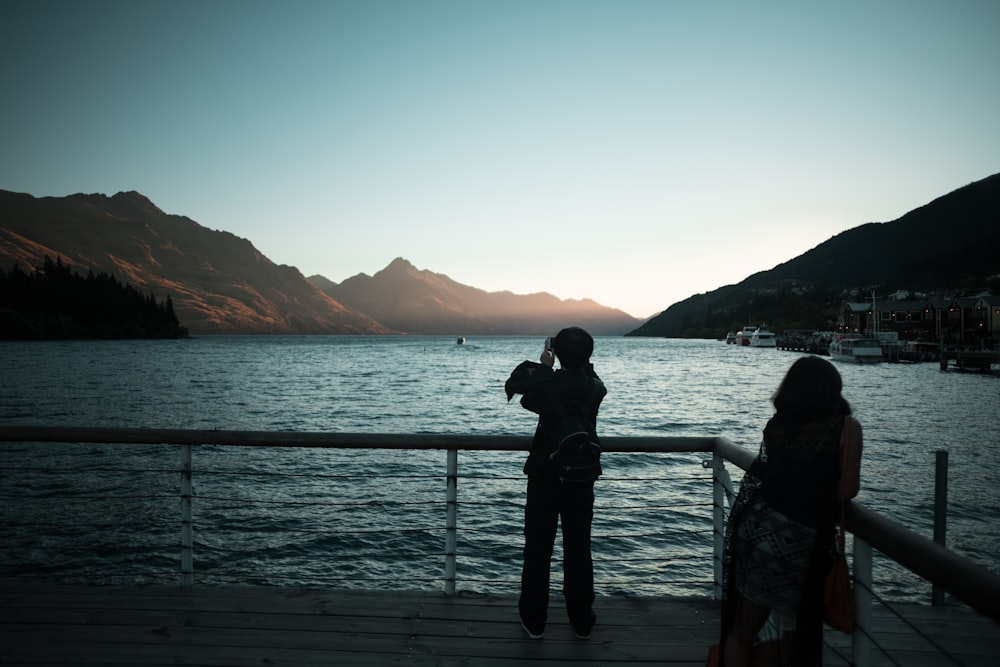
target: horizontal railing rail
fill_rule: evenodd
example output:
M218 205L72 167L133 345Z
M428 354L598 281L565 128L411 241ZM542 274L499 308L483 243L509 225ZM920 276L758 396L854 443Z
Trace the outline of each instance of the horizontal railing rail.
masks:
M448 518L446 555L450 560L446 568L446 588L454 592L454 567L457 496L457 452L462 451L526 451L531 437L519 435L391 434L122 428L0 425L0 442L79 443L130 445L180 445L185 453L182 458L182 542L186 545L182 554L182 570L191 571L191 447L210 445L237 447L283 447L357 449L443 450L448 452L446 501ZM871 552L873 548L985 616L1000 623L1000 577L960 555L853 501L848 507L846 521L848 530L854 534L854 574L859 600L859 625L863 631L870 621ZM716 588L718 594L722 539L722 507L726 485L733 491L721 461L726 460L745 471L757 453L721 437L642 436L638 437L603 437L602 442L605 452L704 453L713 454L714 479ZM855 633L854 660L865 665L864 650L865 633Z
M289 447L375 449L422 449L488 451L527 451L531 436L517 435L393 434L216 430L72 427L0 426L0 441L19 442L100 443L130 445L168 444L175 445L221 445L239 447ZM637 437L601 437L604 452L714 452L718 438L704 437L641 436ZM727 451L739 459L743 450L730 442Z

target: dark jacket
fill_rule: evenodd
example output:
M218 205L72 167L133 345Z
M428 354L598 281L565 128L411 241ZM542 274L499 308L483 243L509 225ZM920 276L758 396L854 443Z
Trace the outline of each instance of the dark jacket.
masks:
M559 415L553 401L558 401L568 407L576 405L588 406L585 416L596 431L597 417L600 405L607 391L591 364L581 368L554 370L544 364L526 361L515 368L505 385L508 401L516 394L522 394L521 405L539 416L529 455L524 467L524 472L532 477L545 479L547 456L554 446Z

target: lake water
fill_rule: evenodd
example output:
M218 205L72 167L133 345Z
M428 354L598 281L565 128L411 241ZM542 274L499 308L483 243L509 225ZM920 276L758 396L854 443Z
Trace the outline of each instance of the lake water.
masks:
M511 369L523 359L536 359L543 341L526 337L483 337L458 346L453 337L205 337L174 341L0 342L0 424L389 433L532 434L535 417L504 396L503 385ZM444 452L230 448L212 446L195 449L195 569L197 581L441 589L444 545ZM179 559L178 448L127 446L0 444L4 525L0 530L0 576L55 576L75 581L142 582L176 578ZM948 546L996 572L1000 567L1000 379L994 374L941 372L936 364L836 365L865 435L861 503L928 537L932 531L935 450L950 454ZM772 409L770 398L797 353L739 347L715 341L598 337L593 362L609 389L598 427L603 435L723 436L755 452ZM597 494L594 547L599 593L711 594L711 486L700 455L608 454ZM458 588L506 593L516 590L520 564L523 453L460 453ZM926 599L929 586L876 556L877 593L893 599Z

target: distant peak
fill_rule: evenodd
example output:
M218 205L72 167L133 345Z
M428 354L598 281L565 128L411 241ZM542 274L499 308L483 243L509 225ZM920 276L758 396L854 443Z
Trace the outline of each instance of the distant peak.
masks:
M139 207L147 209L151 209L162 212L149 198L136 191L120 191L111 197L111 201L120 205L127 205L133 207Z
M120 192L110 199L116 209L127 215L137 216L144 215L164 215L163 211L145 195L139 193L134 190L130 190L127 192Z
M120 191L113 196L112 199L117 200L135 200L151 202L149 199L137 191L132 190L130 191Z
M401 257L397 257L381 271L377 275L406 276L419 274L419 270L411 263L407 260Z
M108 211L114 214L126 217L153 214L164 215L163 211L156 206L150 199L136 191L121 191L111 197L101 193L87 194L79 193L70 197L90 204Z

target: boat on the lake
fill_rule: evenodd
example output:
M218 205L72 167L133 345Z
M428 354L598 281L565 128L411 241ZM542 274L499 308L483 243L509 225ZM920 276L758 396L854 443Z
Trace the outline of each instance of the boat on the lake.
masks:
M940 357L941 344L936 341L925 340L919 338L915 340L906 341L900 354L900 360L920 362L927 361L939 361Z
M750 337L749 344L750 347L755 347L774 348L777 344L777 337L775 333L770 331L765 323L754 330Z
M829 345L829 353L832 360L837 361L859 363L880 363L883 359L882 346L878 340L874 338L838 336Z
M742 327L736 334L735 339L735 344L743 346L749 346L751 337L756 330L755 326L751 324Z

